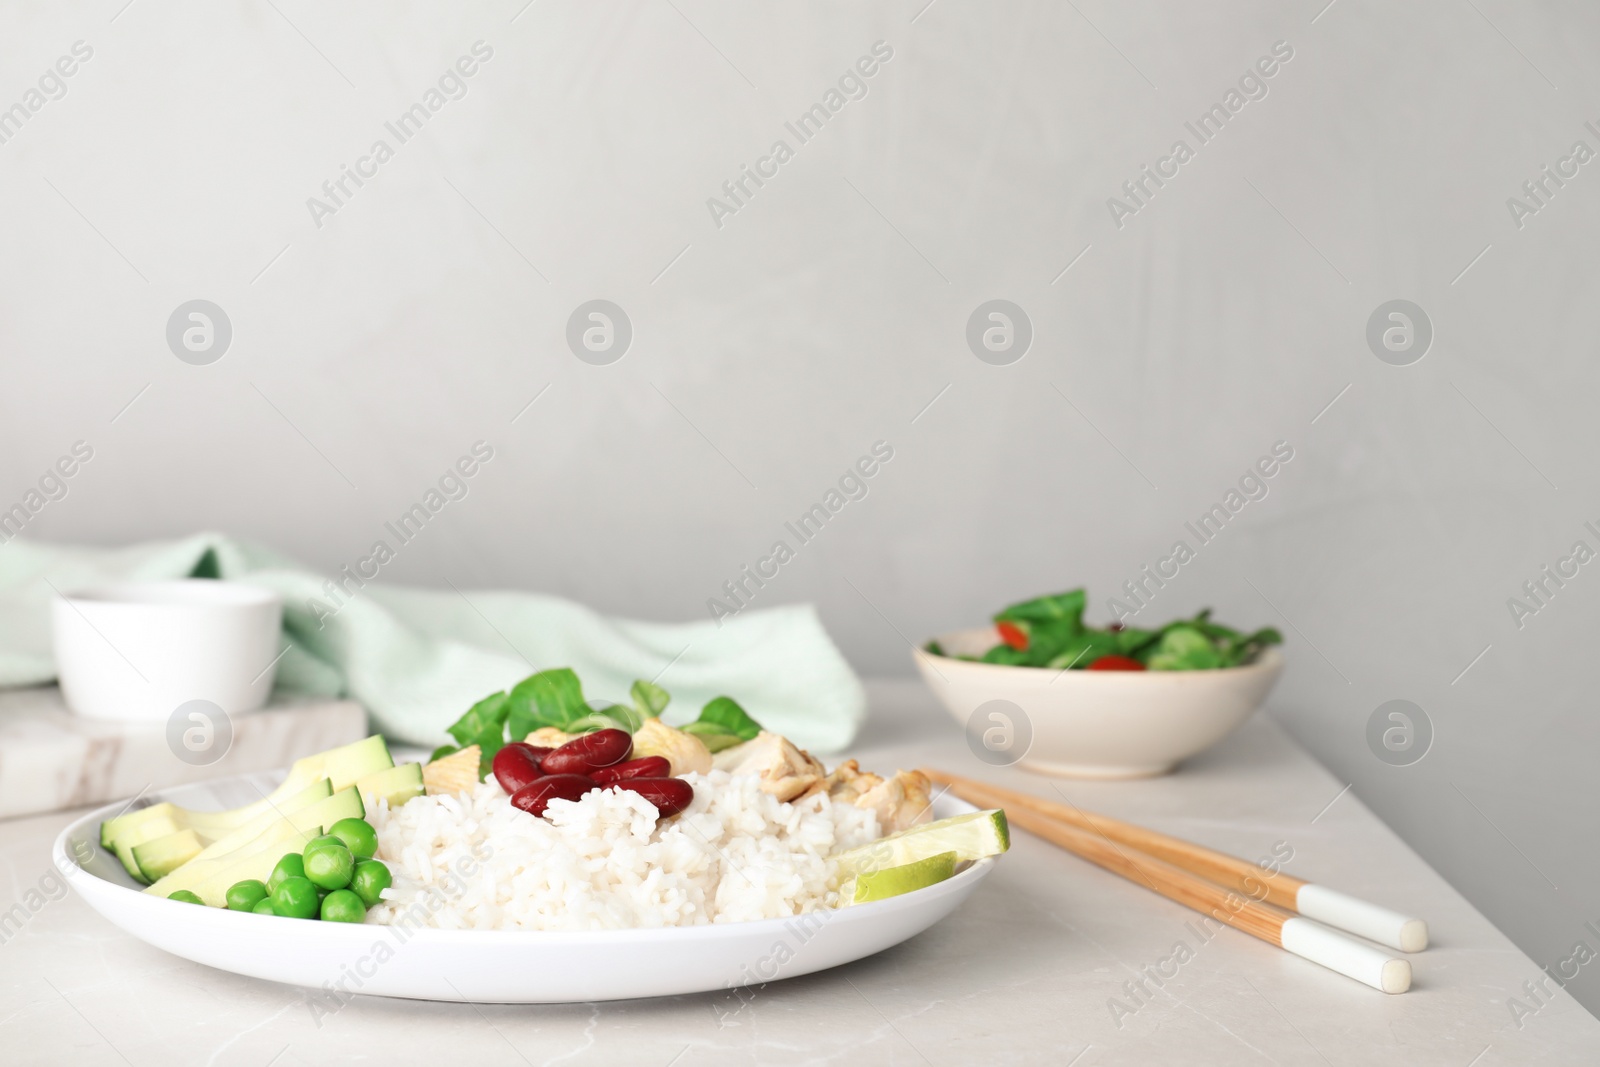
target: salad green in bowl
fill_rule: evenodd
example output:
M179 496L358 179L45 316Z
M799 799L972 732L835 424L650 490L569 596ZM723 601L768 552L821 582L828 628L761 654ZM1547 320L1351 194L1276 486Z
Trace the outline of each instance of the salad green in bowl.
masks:
M1082 617L1088 600L1083 588L1012 604L994 616L997 642L980 655L954 655L958 658L993 664L1066 670L1203 670L1236 667L1254 662L1265 648L1282 643L1281 634L1270 626L1247 633L1211 621L1209 607L1190 619L1176 619L1156 629L1133 628L1116 621L1103 629L1085 625ZM928 654L951 656L936 639L924 646Z

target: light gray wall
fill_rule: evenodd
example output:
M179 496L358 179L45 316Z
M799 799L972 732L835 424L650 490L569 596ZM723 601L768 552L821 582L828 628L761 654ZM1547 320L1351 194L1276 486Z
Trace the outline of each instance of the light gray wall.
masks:
M1506 201L1600 121L1600 12L1582 3L1474 3L932 4L492 3L397 13L394 4L114 1L92 5L7 4L0 12L0 106L9 106L80 39L94 54L0 151L0 499L9 504L79 438L95 457L29 527L33 535L107 544L213 527L268 542L328 569L355 559L477 439L497 450L469 493L400 553L385 581L537 588L647 619L688 619L879 439L894 457L757 598L757 605L810 599L863 673L907 673L907 643L1040 591L1087 583L1100 605L1281 440L1295 456L1154 600L1145 619L1214 605L1224 619L1284 626L1292 664L1271 709L1539 961L1554 966L1600 914L1592 689L1600 566L1587 566L1519 628L1506 601L1597 523L1594 258L1600 162L1587 165L1519 228ZM1169 146L1279 40L1294 56L1141 210L1114 225L1106 200ZM1437 330L1428 355L1410 367L1380 363L1364 339L1369 315L1392 298L1420 303ZM1437 735L1425 760L1403 768L1381 763L1365 741L1369 716L1391 698L1423 707ZM235 330L226 356L208 367L180 363L163 337L169 314L195 297L219 303ZM620 363L591 367L566 349L567 316L596 297L622 305L636 334ZM982 364L963 339L973 309L997 297L1025 308L1036 337L1020 363ZM407 145L383 130L480 39L494 54ZM894 55L807 145L784 130L881 39ZM396 155L319 228L306 201L382 136ZM706 200L782 137L796 155L718 227ZM1570 988L1593 1009L1600 997L1592 966Z

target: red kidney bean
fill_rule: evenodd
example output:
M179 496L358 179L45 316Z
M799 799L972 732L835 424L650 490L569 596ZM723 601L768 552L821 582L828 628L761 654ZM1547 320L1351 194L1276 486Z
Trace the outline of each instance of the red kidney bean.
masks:
M659 817L664 818L679 813L691 803L694 795L692 786L684 780L670 777L654 778L634 778L613 783L615 787L638 793L658 808Z
M540 762L543 753L536 747L522 742L512 742L502 747L492 760L492 773L502 788L509 794L514 794L542 777Z
M660 756L647 756L591 771L589 776L602 786L614 785L628 779L643 778L664 778L671 777L671 764L667 758Z
M558 799L575 801L598 787L594 781L586 776L577 774L557 774L543 777L512 794L510 801L512 805L534 816L542 815L550 801Z
M627 760L633 751L631 734L619 729L605 729L575 738L543 758L541 767L545 774L586 774L604 767L609 767Z

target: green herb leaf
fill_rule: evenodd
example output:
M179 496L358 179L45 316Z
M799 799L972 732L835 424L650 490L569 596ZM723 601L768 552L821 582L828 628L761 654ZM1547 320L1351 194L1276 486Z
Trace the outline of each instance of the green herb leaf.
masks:
M1147 664L1151 670L1185 670L1212 669L1223 665L1222 656L1209 637L1189 624L1178 624L1167 629Z
M1281 634L1268 627L1247 635L1211 620L1211 609L1200 610L1192 619L1177 619L1155 630L1128 627L1101 629L1084 625L1082 617L1087 601L1086 590L1079 589L1013 604L994 616L995 623L1006 622L1027 634L1029 644L1025 650L1014 649L1001 640L979 657L961 655L954 658L1003 665L1059 669L1083 669L1105 654L1127 655L1154 669L1185 670L1230 667L1252 662L1267 645L1281 643ZM925 646L930 653L950 655L931 641Z
M742 743L744 739L733 734L724 732L724 727L712 722L696 721L681 727L682 732L696 736L712 754Z
M509 715L507 719L512 739L520 740L538 728L548 726L570 732L571 725L593 712L582 696L581 682L571 668L556 668L539 672L518 683L508 694Z
M1053 669L1086 669L1089 665L1102 656L1119 652L1120 644L1116 633L1098 630L1086 630L1071 639L1045 665Z
M629 733L636 733L643 726L643 719L634 709L619 705L607 705L575 721L565 728L566 732L576 734L588 733L604 729L619 729Z
M1224 643L1236 641L1244 636L1238 631L1226 626L1209 621L1210 609L1204 609L1188 625L1199 630L1214 641Z
M504 728L509 709L508 693L501 692L490 695L475 704L447 730L463 749L475 743L480 746L480 777L487 777L494 755L505 745Z
M498 692L478 701L455 723L447 730L462 748L478 742L486 733L499 737L508 712L507 696L506 692Z
M1134 656L1158 640L1161 632L1128 627L1116 632L1120 655Z
M981 657L980 662L1015 666L1024 665L1028 657L1028 653L1011 647L1002 643L991 648Z
M733 735L742 741L754 739L762 730L760 724L750 717L738 703L725 695L711 699L703 708L697 723L712 724L722 728L720 732Z
M1082 627L1082 616L1087 604L1086 591L1081 588L1065 593L1041 597L1011 605L995 616L994 621L1018 621L1047 626L1064 624L1069 631L1074 633Z
M1222 650L1223 666L1239 666L1253 661L1266 646L1282 643L1281 633L1274 628L1268 627L1246 636L1239 636L1234 640L1224 643Z
M449 745L444 745L434 750L429 757L427 762L433 762L446 757L460 751L460 747Z
M630 689L634 707L643 719L659 717L670 702L670 695L662 688L649 681L636 680Z

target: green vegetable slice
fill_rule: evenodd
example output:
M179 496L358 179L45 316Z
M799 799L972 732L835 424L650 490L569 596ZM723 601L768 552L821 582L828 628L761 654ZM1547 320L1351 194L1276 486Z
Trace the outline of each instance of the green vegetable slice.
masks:
M953 852L962 863L1006 852L1009 847L1009 828L1003 809L967 813L914 827L838 854L832 858L840 881L869 872L907 864L946 852Z
M945 852L899 866L863 873L857 877L852 894L852 903L867 903L900 895L936 884L953 876L957 860L956 852Z
M1204 633L1189 624L1171 626L1162 636L1154 652L1147 660L1147 666L1153 670L1180 670L1213 669L1223 665L1222 657L1217 648Z

